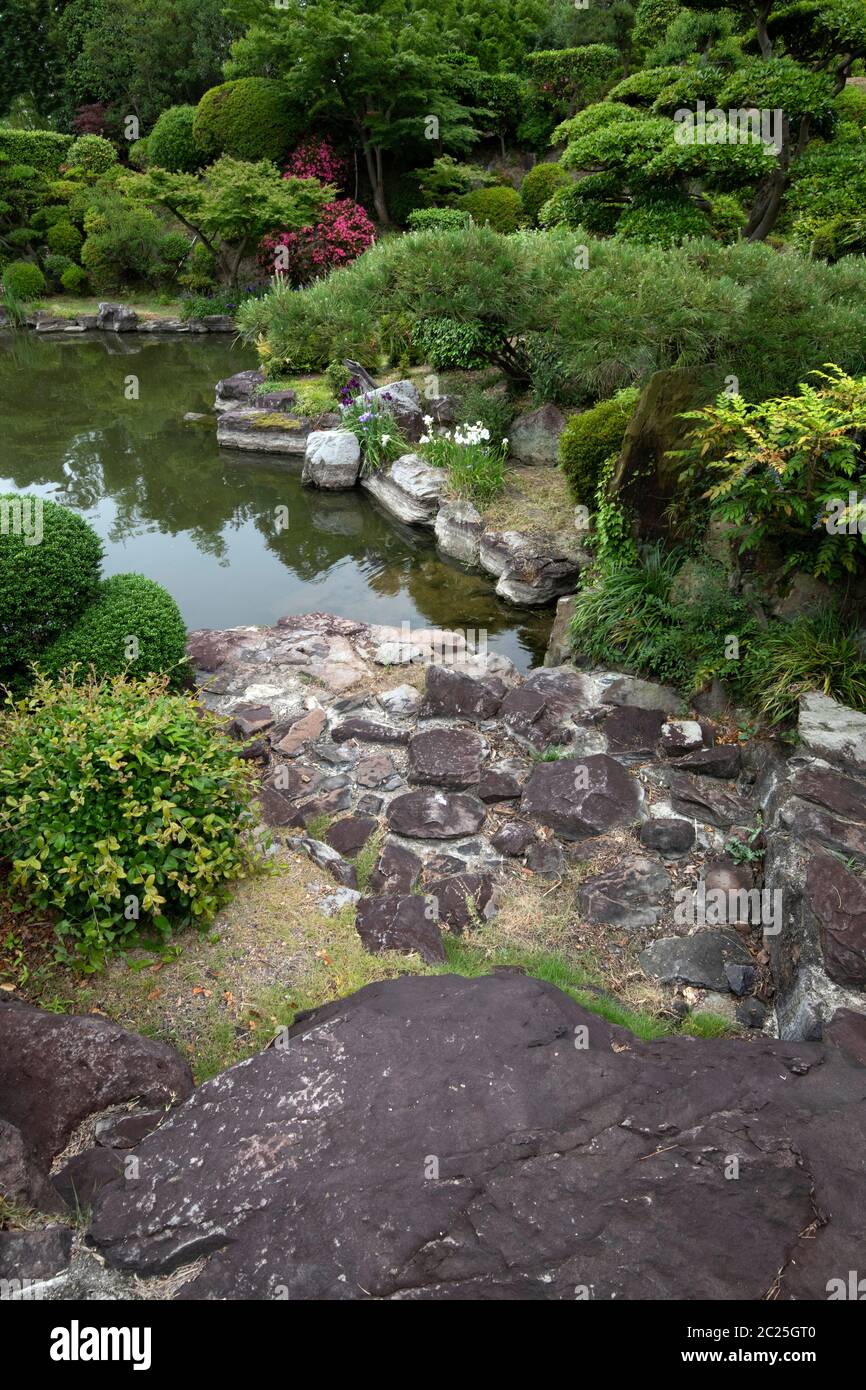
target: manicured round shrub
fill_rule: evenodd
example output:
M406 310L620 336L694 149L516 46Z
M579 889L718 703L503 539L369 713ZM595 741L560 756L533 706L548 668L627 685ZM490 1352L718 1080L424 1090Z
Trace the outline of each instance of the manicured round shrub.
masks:
M59 220L50 226L46 234L46 244L51 252L68 257L73 260L79 255L83 241L82 233L68 220Z
M572 182L568 174L558 163L540 162L528 171L520 187L520 197L524 212L532 223L536 223L541 208L559 189Z
M421 231L458 228L468 226L471 220L470 214L464 210L448 208L419 208L409 214L408 219L408 226L410 230Z
M518 230L524 220L523 207L520 196L513 188L504 186L475 189L459 199L458 207L470 213L475 223L489 226L500 233L510 233Z
M84 134L73 141L66 154L65 162L69 167L81 169L85 173L95 177L106 173L117 161L117 153L113 144L105 138L95 134Z
M253 786L235 745L212 715L203 715L193 696L169 693L164 677L149 677L143 682L120 676L111 682L37 680L28 700L4 707L0 721L0 856L11 863L10 884L40 910L57 913L62 958L90 972L101 967L107 956L138 940L166 939L172 928L193 921L206 926L226 898L230 882L249 875L258 864L253 838Z
M560 465L566 477L573 502L593 507L602 466L607 458L621 447L626 428L639 395L638 388L628 388L569 419L560 435L559 448Z
M0 497L0 633L0 681L25 672L27 663L37 658L41 649L74 624L99 591L102 543L90 525L79 515L53 502L25 495L7 494Z
M276 80L262 77L249 77L233 80L210 89L203 95L196 109L193 125L194 142L208 161L225 154L239 159L254 161L265 159L276 162L281 160L297 134L297 123L284 86Z
M44 259L44 270L47 276L53 281L59 284L61 275L75 263L68 257L63 255L48 254Z
M45 291L46 285L45 276L37 264L27 261L12 261L3 270L3 288L20 300L38 299Z
M160 115L148 137L147 157L149 165L160 167L169 171L194 173L203 166L205 156L194 139L193 130L197 107L190 105L179 105L168 108Z
M362 206L350 199L339 199L323 205L318 221L312 226L300 230L269 235L262 240L259 256L260 264L270 275L276 270L282 270L293 285L307 284L352 261L375 241L375 227Z
M83 294L88 284L87 272L80 266L73 264L64 269L60 275L60 283L63 290L70 294L76 295Z
M138 574L120 574L103 581L93 602L83 612L75 625L44 650L40 658L40 668L50 675L55 675L78 663L86 672L92 668L97 677L114 676L124 672L139 678L152 673L169 673L177 680L185 674L186 630L176 603L162 586Z

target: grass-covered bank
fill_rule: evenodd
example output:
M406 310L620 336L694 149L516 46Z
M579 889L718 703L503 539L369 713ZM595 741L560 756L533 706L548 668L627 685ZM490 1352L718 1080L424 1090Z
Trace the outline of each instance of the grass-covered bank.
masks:
M443 971L472 976L503 968L516 969L565 990L586 1008L648 1040L682 1032L707 1038L731 1032L731 1024L717 1015L693 1013L683 1020L670 1013L661 991L649 982L622 941L581 929L573 894L584 868L555 885L527 878L506 890L497 915L462 938L445 933L446 966L428 967L415 956L371 956L361 946L351 908L329 917L322 910L322 901L333 893L304 856L282 851L268 872L236 886L232 900L203 932L186 932L181 940L151 954L137 949L109 962L97 975L81 976L54 961L52 927L36 915L11 913L6 896L0 939L0 987L44 1008L67 1012L104 1014L133 1030L173 1044L190 1060L198 1082L260 1049L299 1012L348 994L372 982L404 973L425 974Z

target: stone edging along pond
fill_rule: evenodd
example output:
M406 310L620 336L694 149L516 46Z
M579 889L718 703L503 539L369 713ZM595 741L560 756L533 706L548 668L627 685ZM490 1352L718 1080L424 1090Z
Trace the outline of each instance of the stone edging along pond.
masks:
M449 499L445 494L447 478L442 469L432 467L418 454L408 453L378 472L363 476L360 446L353 433L341 428L341 418L336 412L313 417L292 414L296 396L291 389L256 395L264 380L262 372L251 368L216 383L217 441L224 448L303 459L302 480L306 485L332 491L363 487L395 520L432 529L440 553L496 579L496 595L515 606L542 606L573 592L580 572L591 560L574 530L566 527L549 533L489 529L471 502ZM407 441L418 442L424 429L421 400L415 384L406 379L371 391L373 398L388 393L387 407ZM436 423L446 423L447 397L425 402Z
M23 326L41 333L77 334L86 332L195 334L236 333L236 326L231 315L209 315L202 318L185 320L175 317L152 314L144 315L125 305L100 301L97 313L84 313L70 317L52 315L49 311L40 310L26 316ZM12 326L8 313L0 307L0 328Z

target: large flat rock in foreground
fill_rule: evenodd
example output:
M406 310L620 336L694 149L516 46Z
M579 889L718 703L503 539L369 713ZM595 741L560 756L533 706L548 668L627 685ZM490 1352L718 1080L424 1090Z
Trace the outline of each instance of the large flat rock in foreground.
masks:
M97 1197L90 1234L112 1267L159 1275L203 1257L203 1267L178 1296L195 1299L698 1299L827 1298L827 1282L862 1267L866 1222L866 1037L862 1017L839 1013L824 1044L671 1039L646 1045L588 1012L548 984L506 972L473 980L454 976L407 977L372 985L299 1021L289 1039L206 1083L138 1147L135 1180L118 1179Z

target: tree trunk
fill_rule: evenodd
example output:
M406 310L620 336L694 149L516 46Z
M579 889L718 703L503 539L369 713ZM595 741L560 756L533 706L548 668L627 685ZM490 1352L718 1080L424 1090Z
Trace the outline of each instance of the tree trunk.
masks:
M772 42L768 32L767 23L772 5L772 0L763 0L755 15L756 29L756 35L761 55L766 61L772 57Z
M745 239L751 241L762 241L773 231L781 211L784 195L790 183L790 169L792 158L799 158L804 152L811 136L811 119L806 115L801 122L797 135L796 148L792 151L790 132L785 117L783 146L775 168L759 189L743 234Z
M372 146L368 140L364 139L363 146L366 163L373 194L374 205L377 217L381 224L386 226L390 225L390 217L386 201L384 189L381 148Z

